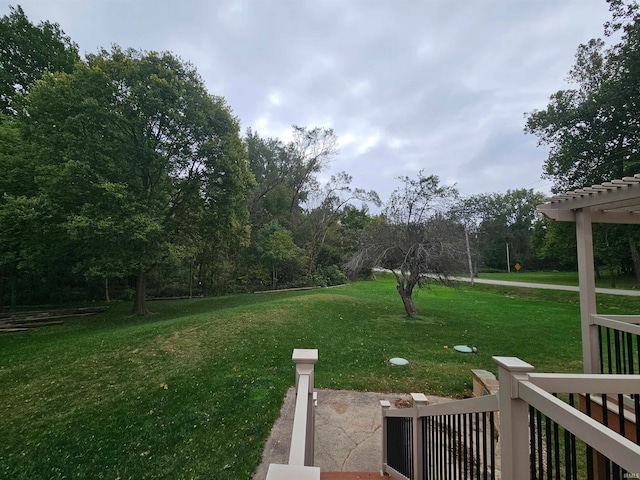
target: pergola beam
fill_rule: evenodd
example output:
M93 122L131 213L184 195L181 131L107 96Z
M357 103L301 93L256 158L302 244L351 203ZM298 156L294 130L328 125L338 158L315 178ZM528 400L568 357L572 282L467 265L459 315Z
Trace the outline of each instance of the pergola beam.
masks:
M590 210L592 223L625 224L640 224L640 212L632 211L612 211ZM538 211L550 219L563 222L576 222L576 210L567 210L552 208L542 208L547 206L546 204L538 207Z
M593 315L597 315L597 306L596 302L592 224L597 223L622 224L640 224L640 173L633 176L571 191L545 200L544 204L538 205L537 210L548 218L557 221L576 222L576 231L580 300L582 341L583 351L583 367L585 373L599 373L599 342L596 329L591 320Z

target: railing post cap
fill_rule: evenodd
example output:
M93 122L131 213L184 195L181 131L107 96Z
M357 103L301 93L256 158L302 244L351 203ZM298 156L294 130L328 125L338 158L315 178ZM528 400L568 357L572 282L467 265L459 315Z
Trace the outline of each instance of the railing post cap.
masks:
M512 372L529 372L534 370L533 366L522 360L517 357L513 357L493 356L493 360L498 364L498 366Z
M428 403L428 398L422 393L410 393L411 396L415 404L416 403Z
M300 363L311 364L315 364L318 359L318 349L294 349L293 351L292 358L293 362L297 364Z
M268 470L266 480L320 480L320 467L290 465L270 464Z

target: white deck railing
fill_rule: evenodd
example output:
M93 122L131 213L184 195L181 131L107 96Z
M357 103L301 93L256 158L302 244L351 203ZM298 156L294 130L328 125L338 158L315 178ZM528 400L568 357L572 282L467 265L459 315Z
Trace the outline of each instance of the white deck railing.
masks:
M640 374L640 315L624 315L592 314L589 320L588 330L590 357L593 363L591 373L626 374Z
M294 349L292 359L296 365L296 400L289 459L289 463L285 465L275 464L270 464L266 480L320 480L320 469L313 466L314 460L315 414L316 398L314 390L314 366L318 359L318 349Z
M599 325L638 335L640 335L640 316L636 315L619 315L597 314L591 316L593 325Z
M504 480L530 479L532 474L547 478L607 478L608 472L613 472L613 478L640 478L640 431L637 426L638 413L636 395L640 395L640 375L598 375L532 374L533 366L514 357L493 357L499 367L499 393L494 395L436 405L424 405L423 401L415 401L412 408L392 408L387 401L382 402L383 430L382 471L397 479L500 478ZM479 415L491 415L490 421L472 422ZM626 436L620 426L626 422L634 428L627 427ZM635 407L628 402L628 394L633 396ZM569 403L557 397L568 394ZM499 443L493 429L499 428ZM499 418L493 418L493 411L499 411ZM476 456L482 448L482 457Z
M491 395L439 404L428 405L428 399L422 394L412 393L413 407L407 408L395 408L386 400L381 401L383 441L382 454L382 472L397 480L460 478L495 478L496 472L499 476L499 467L496 463L495 424L494 412L498 411L497 395Z
M593 394L614 396L640 393L640 375L601 375L534 374L532 366L514 357L493 357L499 367L500 390L499 394L500 408L500 439L502 446L502 478L506 480L510 479L529 478L529 471L531 455L529 413L531 407L586 444L586 449L592 449L601 457L618 465L632 475L640 474L640 446L571 405L567 404L555 395L562 394L589 395Z

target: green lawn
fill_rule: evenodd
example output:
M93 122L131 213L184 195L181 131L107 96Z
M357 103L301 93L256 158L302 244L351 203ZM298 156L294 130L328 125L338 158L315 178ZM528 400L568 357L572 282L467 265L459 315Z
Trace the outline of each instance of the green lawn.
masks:
M278 413L285 392L294 381L293 348L319 348L316 387L422 393L462 397L471 394L470 368L496 370L491 355L518 356L542 371L581 371L577 293L483 287L454 289L437 288L417 293L416 303L422 317L416 320L406 319L392 280L381 274L376 282L362 282L344 287L303 292L247 295L151 303L155 315L142 319L128 316L130 305L114 303L100 316L65 321L65 325L0 336L0 478L23 479L102 478L106 479L185 478L248 479L260 459L263 444ZM600 296L599 309L631 314L639 300ZM395 355L410 359L411 368L391 368L386 361ZM478 346L476 355L457 354L451 348L458 343Z

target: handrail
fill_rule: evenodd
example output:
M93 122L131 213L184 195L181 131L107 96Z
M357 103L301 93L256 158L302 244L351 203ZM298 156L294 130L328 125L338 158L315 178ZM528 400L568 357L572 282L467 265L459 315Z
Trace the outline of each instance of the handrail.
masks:
M640 375L551 374L541 373L531 373L534 367L515 357L493 357L499 366L500 436L502 447L502 478L506 480L520 478L523 471L531 470L541 472L544 464L548 475L553 465L557 475L561 468L576 471L576 460L563 462L558 450L572 444L573 454L565 449L565 455L575 455L575 443L577 439L586 444L587 461L585 474L599 478L611 468L615 476L623 469L628 472L640 472L640 446L624 434L623 425L628 415L618 399L615 411L604 404L607 396L622 398L624 394L640 393ZM594 412L594 406L601 397L602 412ZM556 394L569 394L569 404L559 398ZM576 394L581 398L577 409L573 399ZM559 435L560 428L564 433L564 442ZM632 421L637 421L638 409Z
M296 364L296 401L289 458L289 463L285 465L275 464L269 464L266 480L287 480L295 478L297 480L320 480L320 469L314 465L315 407L314 380L314 366L318 359L318 349L294 349L292 359Z
M519 397L532 406L581 439L588 439L588 442L593 448L630 472L640 472L640 446L634 443L576 409L570 406L529 381L518 381Z
M592 324L610 328L621 331L633 334L640 335L640 325L637 323L640 317L636 316L610 315L594 314L591 317ZM635 320L635 322L625 321L625 319L630 320Z
M305 465L306 442L307 434L307 424L308 410L307 393L309 390L309 384L310 378L308 374L306 375L300 375L298 384L292 435L289 460L289 465Z
M640 376L636 375L610 374L567 374L529 373L528 380L535 385L549 392L560 393L601 394L603 393L620 394L631 394L640 392Z
M499 410L497 395L493 394L480 397L466 399L462 400L423 406L418 407L418 416L423 417L447 415L490 412Z

